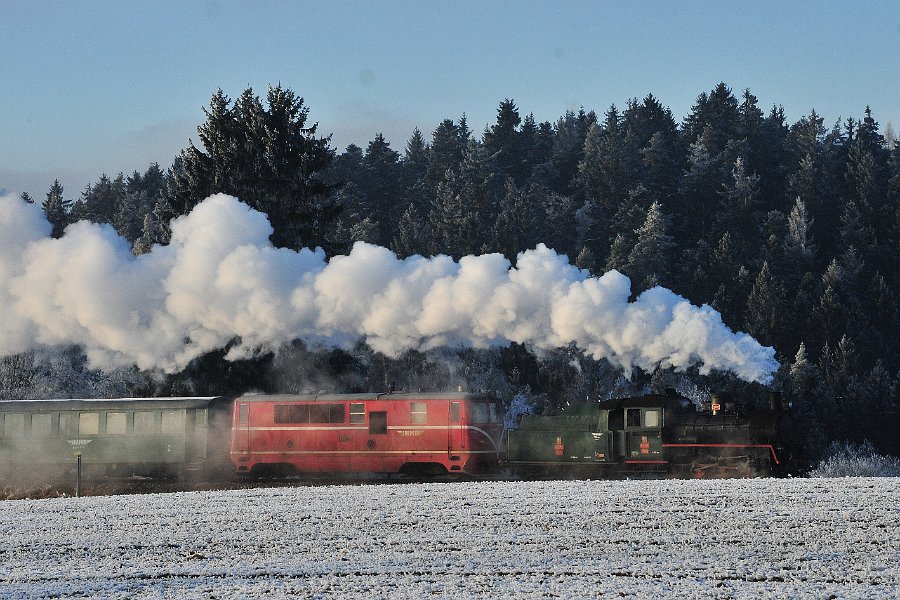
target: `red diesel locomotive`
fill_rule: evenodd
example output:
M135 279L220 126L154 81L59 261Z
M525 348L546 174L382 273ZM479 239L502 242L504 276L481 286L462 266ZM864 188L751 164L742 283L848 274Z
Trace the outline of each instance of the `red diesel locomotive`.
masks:
M497 470L503 426L502 410L495 399L487 395L470 393L423 393L394 392L377 394L244 395L234 401L231 452L231 459L237 474L289 474L310 472L355 473L400 473L416 476L456 473L476 474Z

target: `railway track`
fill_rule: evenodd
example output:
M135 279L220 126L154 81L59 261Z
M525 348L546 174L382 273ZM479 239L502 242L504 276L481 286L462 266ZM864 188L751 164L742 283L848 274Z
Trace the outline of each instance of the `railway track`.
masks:
M111 477L82 481L81 496L98 496L232 490L280 487L316 487L342 485L391 485L429 482L440 483L454 483L478 481L499 481L518 480L519 478L504 474L477 477L452 475L438 476L424 478L393 474L380 475L376 474L361 475L349 474L308 474L301 476L260 478L240 478L216 480L177 480L140 477ZM49 484L37 483L0 486L0 500L30 499L72 497L76 495L74 482Z

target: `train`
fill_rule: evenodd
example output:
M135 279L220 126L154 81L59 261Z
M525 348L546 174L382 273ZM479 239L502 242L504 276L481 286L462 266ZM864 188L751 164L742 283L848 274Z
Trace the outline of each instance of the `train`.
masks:
M77 464L86 477L157 477L204 480L296 476L314 473L398 474L407 477L458 476L566 477L613 478L646 475L657 477L747 477L775 475L782 465L777 444L780 401L774 400L768 409L741 414L727 397L716 396L704 407L697 407L688 399L672 393L573 404L555 416L519 415L518 427L505 429L502 405L495 396L486 393L393 391L382 393L246 394L241 396L17 401L0 401L0 482L70 478Z
M780 395L771 393L768 408L740 413L736 403L727 394L714 394L710 401L699 406L670 389L664 394L660 394L572 404L555 416L522 415L518 428L508 431L506 462L513 471L524 478L574 476L597 478L615 478L645 475L702 478L750 477L767 476L784 472L785 466L780 456L779 427L784 411Z

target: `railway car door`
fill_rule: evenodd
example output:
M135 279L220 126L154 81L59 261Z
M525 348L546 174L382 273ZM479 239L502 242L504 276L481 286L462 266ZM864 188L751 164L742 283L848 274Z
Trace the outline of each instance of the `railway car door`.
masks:
M234 450L240 452L250 452L250 404L245 402L240 402L236 404L236 411L233 435L234 437Z
M448 428L448 450L451 461L461 461L460 453L466 451L466 431L463 424L462 405L461 401L450 401L449 405Z

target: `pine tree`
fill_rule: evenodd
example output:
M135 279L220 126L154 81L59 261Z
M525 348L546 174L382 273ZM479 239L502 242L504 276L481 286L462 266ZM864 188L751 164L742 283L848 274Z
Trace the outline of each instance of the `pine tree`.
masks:
M470 140L458 172L448 171L447 177L439 186L436 195L435 205L430 214L432 253L437 254L448 254L457 259L465 255L479 253L489 249L486 245L491 238L489 232L496 213L497 198L501 192L493 159L476 140Z
M522 121L514 101L510 99L505 99L499 104L496 123L487 130L483 137L483 143L487 152L495 155L499 170L499 174L512 177L516 184L521 185L529 173L526 167L526 159L522 139L522 134L519 128Z
M445 119L433 133L430 148L427 175L427 180L431 189L435 190L447 176L448 172L455 171L459 166L465 153L468 142L469 132L462 119L458 125L449 119Z
M669 234L670 218L663 213L661 205L655 202L649 208L645 222L637 232L637 241L628 258L628 273L637 284L640 289L647 289L656 285L667 285L670 278L670 252L674 244L672 238Z
M627 275L629 272L629 256L634 246L628 239L624 233L617 233L611 245L608 257L606 261L604 271L616 270ZM583 251L588 250L586 246Z
M786 254L796 267L795 273L799 272L801 268L809 266L816 252L816 247L812 235L812 228L813 222L807 213L805 202L798 195L788 218L788 233L785 243Z
M59 182L59 180L55 180L47 194L47 198L42 205L43 210L46 216L48 221L52 226L52 236L55 238L60 238L68 222L69 212L72 206L72 201L64 199L63 192L63 187Z
M370 215L377 226L379 233L375 241L386 245L393 235L405 207L402 202L400 154L389 147L391 146L380 133L368 144L363 162L362 188L371 203L374 212Z
M577 268L587 270L592 274L596 274L595 259L590 249L584 245L578 254L574 263Z
M198 129L202 150L191 144L180 155L180 162L170 170L171 187L169 199L177 213L182 214L212 193L222 192L234 195L254 208L267 214L274 229L271 241L278 247L327 246L323 234L342 209L332 196L333 187L324 182L323 174L334 157L327 138L316 138L317 123L307 127L308 110L303 100L290 89L279 86L267 88L266 105L248 87L233 104L220 88L213 96L208 109L204 109L206 120Z
M773 344L780 345L779 335L783 330L781 322L782 309L786 300L783 286L771 271L767 262L763 262L747 301L744 322L746 331L752 335L762 343L769 345Z
M550 186L553 191L562 194L566 194L570 192L578 172L579 165L582 160L586 137L591 125L597 121L589 116L582 118L577 114L571 111L567 111L564 116L557 120L553 128L554 135L550 161L552 169L550 180Z
M429 245L427 237L427 231L422 224L422 218L414 205L409 204L402 216L398 225L397 232L392 240L391 249L396 253L398 257L403 258L417 254L422 254Z
M505 192L500 200L499 209L496 220L493 227L494 247L500 251L513 263L519 253L533 246L539 237L539 229L545 219L540 201L528 190L517 187L510 177L505 184Z
M740 232L736 237L736 259L743 264L749 264L754 250L758 243L759 231L752 226L760 221L758 213L759 204L758 199L758 176L747 173L743 159L739 157L735 162L732 171L730 180L725 184L720 192L721 200L721 208L717 212L716 232L720 235L727 231Z

